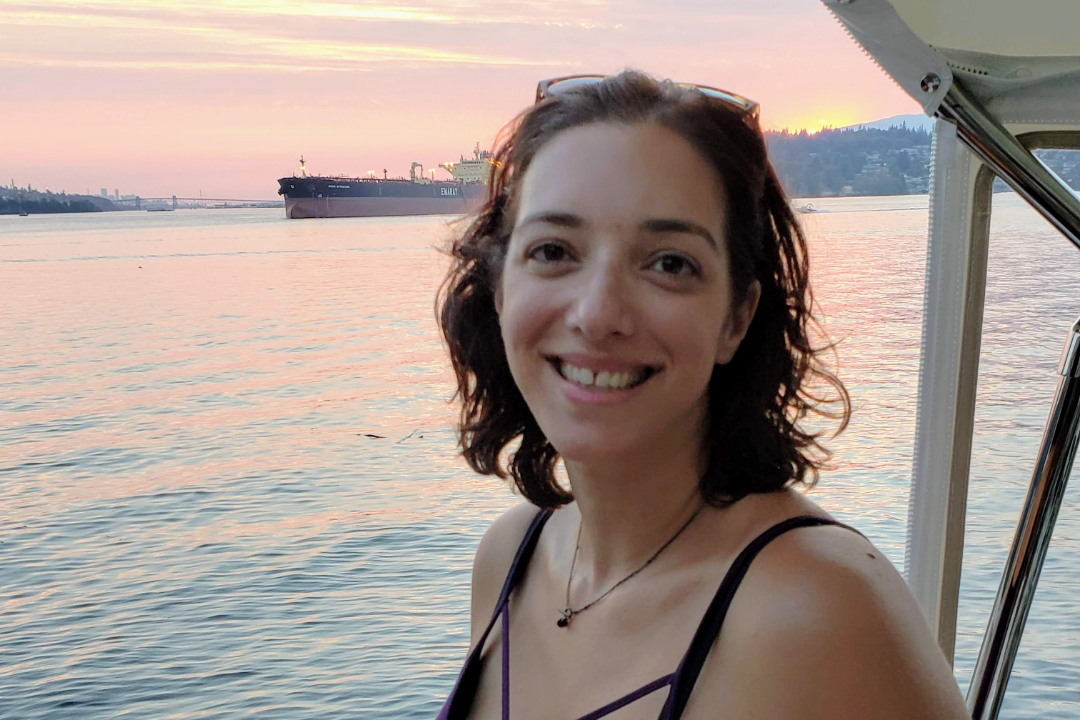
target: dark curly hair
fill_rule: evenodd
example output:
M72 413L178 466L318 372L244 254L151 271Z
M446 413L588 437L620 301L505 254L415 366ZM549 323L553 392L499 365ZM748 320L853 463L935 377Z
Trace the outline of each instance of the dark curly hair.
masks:
M742 300L754 280L761 282L760 302L745 337L730 363L715 366L708 387L708 419L703 442L709 459L698 488L706 501L719 507L751 494L775 491L796 483L813 485L830 453L818 442L823 433L807 430L801 423L810 413L840 421L837 434L846 427L851 411L850 398L843 384L820 358L832 345L814 346L810 334L822 330L814 317L805 237L770 164L757 119L694 90L633 70L557 94L525 110L499 134L487 200L448 249L453 262L437 299L437 317L451 357L462 405L459 430L462 454L477 473L512 477L523 496L540 507L556 507L572 501L573 495L556 481L554 471L559 455L546 438L513 380L502 341L495 298L515 217L513 207L521 181L539 150L565 129L596 123L657 123L686 139L716 169L727 213L726 241L735 302ZM502 452L518 437L521 441L503 468ZM815 385L830 392L817 393L807 387Z

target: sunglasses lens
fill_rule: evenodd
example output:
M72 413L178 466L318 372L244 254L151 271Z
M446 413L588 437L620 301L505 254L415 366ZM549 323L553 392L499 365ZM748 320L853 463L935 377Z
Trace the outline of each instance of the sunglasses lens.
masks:
M546 96L552 96L578 88L600 82L605 78L602 76L574 76L555 80L547 84L543 91Z
M693 85L685 85L685 87L690 87L700 92L710 98L718 100L726 104L740 108L750 114L756 114L757 104L749 99L714 88L705 86Z
M718 90L712 88L696 86L690 86L710 98L717 99L730 104L742 104L733 96Z

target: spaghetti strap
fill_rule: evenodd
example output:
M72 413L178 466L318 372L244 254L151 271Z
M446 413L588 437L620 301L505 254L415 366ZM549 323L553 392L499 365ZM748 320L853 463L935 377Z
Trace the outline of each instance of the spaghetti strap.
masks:
M611 702L606 705L579 718L576 720L596 720L617 710L670 684L674 677L674 673L659 678L616 700Z
M480 656L487 639L500 615L504 614L510 594L524 572L534 551L542 529L552 513L548 508L539 511L533 519L519 545L488 625L469 655L447 700L436 720L464 720L468 714L477 689L481 669Z
M748 544L735 559L720 585L702 620L688 649L675 674L669 695L660 716L661 720L675 720L681 717L707 657L719 633L733 598L750 565L763 548L776 538L793 529L826 525L840 526L858 533L855 529L834 520L810 515L804 515L791 518L771 526Z
M785 520L767 529L748 544L738 555L725 576L699 625L691 643L675 672L664 676L583 716L577 720L597 720L666 686L670 689L660 714L660 720L676 720L681 717L707 657L719 633L732 600L750 565L763 548L780 535L797 528L827 525L834 525L857 531L833 520L809 515L803 515ZM509 674L509 600L511 594L524 575L544 525L553 511L541 509L533 519L520 544L487 627L469 656L437 720L464 720L469 713L477 691L482 665L480 658L484 646L496 622L502 620L501 657L502 685L501 700L503 720L509 720L510 691Z

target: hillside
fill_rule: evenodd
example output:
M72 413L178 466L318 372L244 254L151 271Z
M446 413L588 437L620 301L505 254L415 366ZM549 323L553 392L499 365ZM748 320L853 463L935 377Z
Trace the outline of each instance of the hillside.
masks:
M864 126L840 129L827 129L817 133L766 132L765 137L773 163L788 194L793 197L915 194L928 192L932 134L923 129L902 125L885 129ZM1038 150L1035 154L1074 188L1080 188L1080 150ZM997 181L995 190L1005 190L1004 183Z
M931 134L923 130L909 128L905 125L884 130L873 128L828 129L812 134L805 132L791 133L787 131L766 133L766 142L778 174L786 190L792 197L811 197L853 195L890 195L928 192Z

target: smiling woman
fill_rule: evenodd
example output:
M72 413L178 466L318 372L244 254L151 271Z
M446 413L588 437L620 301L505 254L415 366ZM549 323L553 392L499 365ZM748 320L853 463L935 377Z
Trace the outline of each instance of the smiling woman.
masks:
M659 82L638 72L608 78L584 77L541 83L537 104L517 118L499 149L488 201L451 249L455 261L440 297L440 321L459 383L462 453L475 471L511 477L527 501L494 522L478 548L473 571L472 650L440 717L561 718L712 718L720 707L728 718L962 718L965 710L949 669L900 576L864 538L837 523L792 486L813 484L827 453L804 423L811 413L837 419L842 430L850 411L845 387L823 364L811 336L813 305L804 237L768 162L752 101L719 90ZM571 487L560 485L553 471L561 458Z
M729 363L745 334L760 295L760 284L754 280L738 299L732 293L726 253L714 238L723 236L726 215L714 171L677 133L655 124L619 125L593 124L567 130L537 154L524 181L515 211L521 219L512 230L496 302L509 366L517 386L549 443L568 461L581 462L587 458L630 457L645 446L671 457L687 457L677 446L696 443L707 416L707 397L702 391L717 364ZM611 377L633 380L612 393Z

